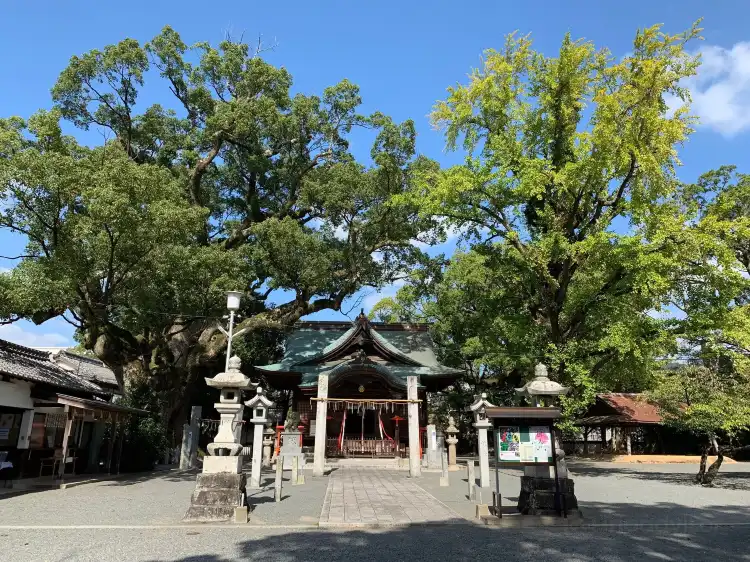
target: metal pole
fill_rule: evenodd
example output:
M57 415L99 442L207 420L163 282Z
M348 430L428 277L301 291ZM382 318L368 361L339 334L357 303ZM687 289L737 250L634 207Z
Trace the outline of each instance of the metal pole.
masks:
M232 343L233 334L234 316L234 310L230 310L230 314L228 335L228 339L226 357L225 368L225 372L229 372L229 362L231 357Z
M499 455L498 432L496 426L493 425L493 434L495 453L495 478L496 482L495 505L495 515L498 517L502 517L501 508L502 501L500 493L499 482Z

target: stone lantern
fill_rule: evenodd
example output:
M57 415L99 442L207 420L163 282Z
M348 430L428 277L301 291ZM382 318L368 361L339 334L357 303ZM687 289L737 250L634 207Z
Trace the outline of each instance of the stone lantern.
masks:
M538 363L535 367L535 375L533 379L520 388L515 389L518 395L528 398L534 407L550 406L552 402L556 401L557 397L567 394L570 389L559 384L558 382L550 380L548 376L547 368L543 363ZM556 435L554 438L555 442L554 444L558 461L558 470L561 478L566 478L567 474L566 465L564 459L564 453L558 445ZM535 477L549 477L549 471L548 467L543 467L527 466L525 469L525 475Z
M489 463L489 450L487 433L488 429L492 427L492 423L487 418L486 409L496 407L488 401L486 393L480 395L474 397L475 401L466 409L473 413L475 421L474 426L477 430L479 458L480 476L480 486L483 488L490 486Z
M217 434L213 442L209 444L207 448L210 456L204 458L203 473L225 472L241 473L241 452L243 447L238 441L234 426L235 422L240 423L243 406L241 400L242 391L255 385L240 371L241 361L236 355L229 360L229 369L211 378L205 378L206 385L220 389L220 396L219 403L213 404L220 416L220 422Z
M534 378L522 387L515 389L517 394L528 399L536 407L552 406L559 396L566 395L570 389L548 378L547 366L539 362L535 367ZM522 503L535 505L539 498L529 499L531 497L551 494L552 481L548 466L525 466L522 481L522 488L519 498L519 507ZM556 432L553 432L558 477L561 481L563 493L566 497L566 506L573 509L577 508L577 500L575 496L573 482L569 479L565 458L565 454L557 439Z
M545 404L545 397L556 397L567 394L571 388L564 387L555 381L549 380L547 368L544 364L540 363L535 366L535 375L533 379L520 388L515 389L518 395L528 397L535 407L541 407L550 404ZM547 399L552 400L553 398Z
M274 403L265 396L262 388L259 385L256 389L256 395L244 404L251 409L252 415L251 422L254 426L250 488L260 488L260 479L262 458L261 457L264 427L267 421L267 411Z
M255 385L240 370L241 360L235 356L230 358L228 369L212 378L205 378L207 385L220 390L219 402L214 405L220 416L219 428L213 442L207 446L209 456L204 456L202 473L198 475L195 490L191 499L191 504L184 518L185 521L225 521L234 517L236 521L240 511L246 522L247 516L247 509L245 501L246 485L245 476L242 472L242 446L239 442L233 426L241 418L243 407L241 400L242 391Z
M448 446L448 461L449 469L456 466L456 445L458 441L456 436L459 432L455 425L455 421L453 417L449 415L448 420L448 426L445 430L445 433L449 436L445 439Z

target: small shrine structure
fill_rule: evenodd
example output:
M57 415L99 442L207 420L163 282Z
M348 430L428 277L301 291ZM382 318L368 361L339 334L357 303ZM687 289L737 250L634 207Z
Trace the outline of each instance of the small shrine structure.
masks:
M284 356L279 363L257 367L271 387L281 390L291 390L293 394L293 408L299 413L304 438L314 439L314 474L322 474L326 457L347 456L401 456L408 448L411 476L420 475L419 461L421 456L420 427L426 425L426 397L428 393L440 391L454 382L463 371L439 364L427 324L378 323L369 321L362 311L354 322L301 322L286 339ZM404 444L396 424L402 419L408 420L408 440Z

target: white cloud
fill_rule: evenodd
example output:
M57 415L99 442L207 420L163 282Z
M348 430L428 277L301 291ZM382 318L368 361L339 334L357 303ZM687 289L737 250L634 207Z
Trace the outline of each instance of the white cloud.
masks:
M39 333L23 329L19 324L9 324L7 325L0 325L0 338L17 344L29 347L65 347L74 345L74 342L68 337L62 334L54 332L49 332Z
M727 137L731 137L739 133L750 130L750 42L738 42L728 49L713 44L700 49L702 63L698 70L697 75L686 80L684 85L690 90L692 99L691 112L700 118L700 124ZM671 109L675 108L676 100L672 99L667 101Z

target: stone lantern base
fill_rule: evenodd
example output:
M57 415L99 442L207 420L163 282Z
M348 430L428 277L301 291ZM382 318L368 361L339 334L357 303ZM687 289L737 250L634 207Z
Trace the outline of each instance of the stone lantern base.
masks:
M525 515L557 515L558 511L555 501L555 491L556 487L554 478L534 476L521 476L521 489L518 500L517 510ZM564 504L568 514L578 513L578 505L575 493L573 480L568 478L559 479L561 496L564 496L564 502L560 506L560 510Z
M235 508L246 506L246 476L242 474L235 474L228 472L221 472L217 473L202 473L197 476L196 486L191 499L191 504L182 521L189 522L214 522L229 521L233 519L235 514ZM216 458L238 458L236 457L212 457Z

